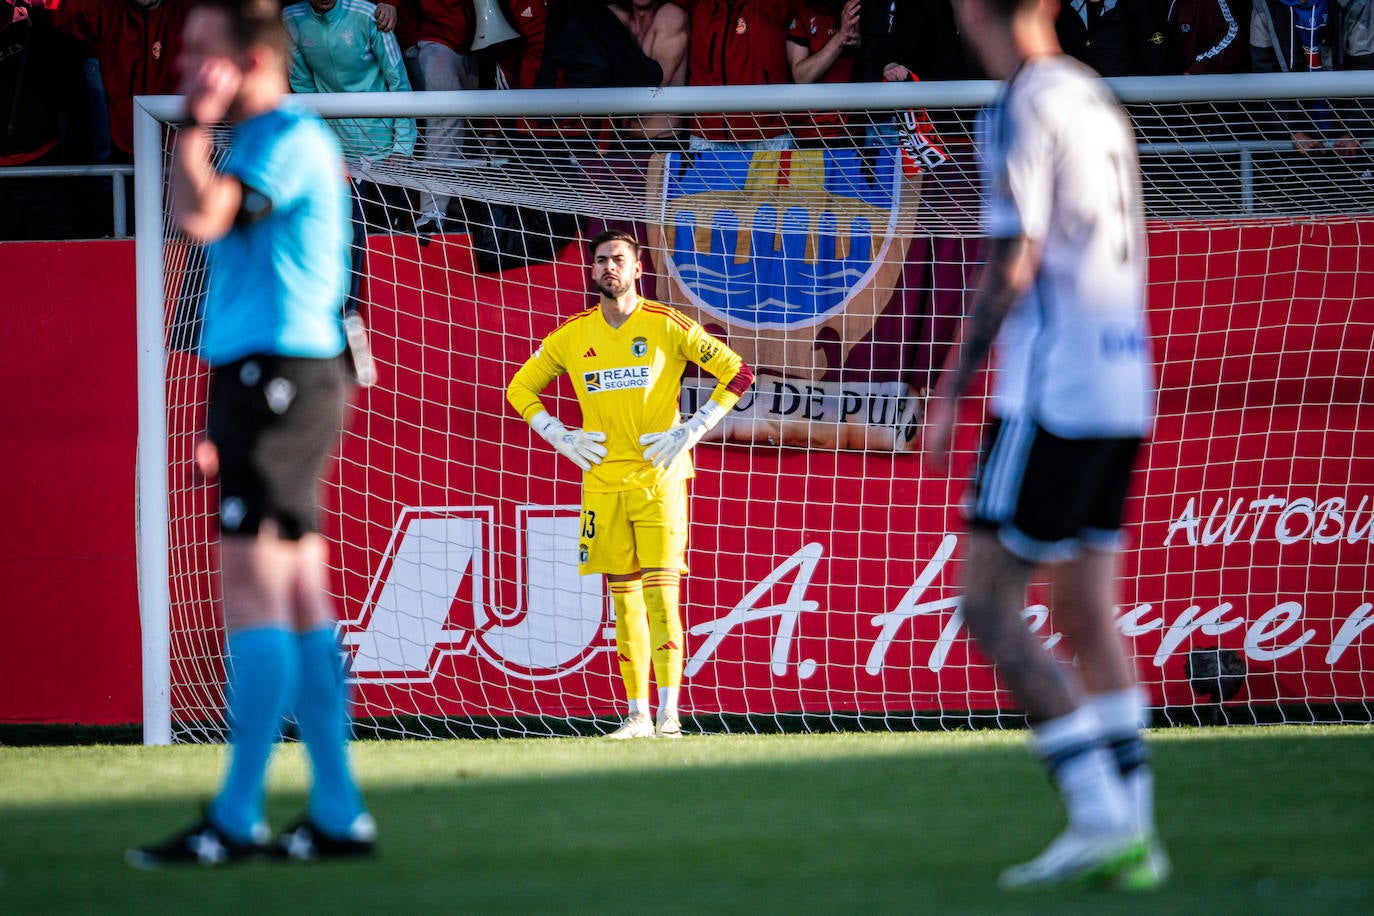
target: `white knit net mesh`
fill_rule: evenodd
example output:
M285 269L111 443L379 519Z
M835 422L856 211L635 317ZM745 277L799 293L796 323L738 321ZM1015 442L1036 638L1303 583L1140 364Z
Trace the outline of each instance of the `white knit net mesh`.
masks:
M547 332L590 303L583 241L607 226L633 230L646 247L645 295L673 304L723 335L759 372L754 394L698 454L683 613L687 634L683 713L699 730L878 727L1006 722L1015 711L956 615L961 493L977 445L976 414L967 416L952 477L923 469L917 449L924 397L956 332L980 258L973 107L926 107L925 147L901 128L909 109L785 115L795 142L785 150L708 150L637 135L633 121L599 114L471 118L468 145L457 153L350 163L355 180L371 182L365 296L381 383L359 395L323 491L324 519L360 723L390 735L557 734L603 731L624 714L608 599L599 578L576 575L578 472L530 432L504 401L505 383ZM1119 621L1156 707L1193 717L1368 719L1374 652L1370 550L1374 537L1374 182L1368 102L1307 100L1134 103L1150 232L1150 310L1161 388L1159 425L1130 500ZM222 616L218 601L214 486L191 472L191 453L202 431L206 368L188 352L202 256L174 238L166 245L173 728L181 741L222 734ZM1326 104L1362 149L1296 153L1288 127ZM1038 580L1028 600L1027 621L1056 643L1048 585ZM447 199L444 231L420 237L412 227L427 193ZM570 425L578 416L569 388L551 387L545 402ZM687 378L689 402L712 381Z

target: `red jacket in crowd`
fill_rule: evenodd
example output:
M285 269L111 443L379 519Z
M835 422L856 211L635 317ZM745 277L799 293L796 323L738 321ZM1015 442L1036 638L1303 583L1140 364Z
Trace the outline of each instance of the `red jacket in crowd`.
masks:
M376 0L396 8L396 18L394 31L399 45L403 51L414 46L421 40L442 43L461 55L468 53L473 37L473 30L476 17L473 0Z
M688 55L688 84L694 86L786 84L791 82L787 51L788 31L800 7L799 0L691 0L686 4L691 17L691 34ZM786 120L779 115L744 114L706 114L697 116L691 133L712 141L752 141L779 135L787 130Z
M1249 54L1248 37L1251 3L1232 0L1175 0L1169 5L1168 18L1172 38L1178 58L1177 72L1189 74L1216 73L1236 73L1247 69Z
M500 67L509 88L526 89L531 88L540 69L544 53L545 31L548 13L546 0L505 0L507 19L520 35L520 40L505 43L499 46Z
M461 55L469 52L473 36L473 21L475 17L471 0L419 0L420 15L415 37L416 41L428 41L441 43Z
M129 154L133 152L133 101L134 96L178 94L180 82L177 61L187 6L184 0L169 0L142 7L126 0L47 0L55 25L89 44L98 59L109 113L111 139L115 146Z

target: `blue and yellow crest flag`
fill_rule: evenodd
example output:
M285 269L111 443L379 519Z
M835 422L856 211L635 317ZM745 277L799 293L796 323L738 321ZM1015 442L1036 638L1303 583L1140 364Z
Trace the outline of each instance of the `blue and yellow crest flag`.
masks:
M897 228L902 174L900 158L894 147L866 149L757 151L714 151L668 155L664 167L663 220L667 270L695 305L728 324L759 329L803 328L842 312L851 298L871 280Z
M961 247L965 238L935 239L918 218L927 180L943 194L945 169L937 182L931 172L950 158L934 144L909 150L899 134L891 142L849 148L786 150L715 150L657 154L645 173L649 219L645 227L654 296L708 327L755 369L756 383L713 434L730 441L822 448L905 450L912 448L930 375L955 334L967 277L943 275L944 257L954 266L972 263L967 252L936 254L949 243ZM715 379L685 378L682 411L692 413L709 393Z

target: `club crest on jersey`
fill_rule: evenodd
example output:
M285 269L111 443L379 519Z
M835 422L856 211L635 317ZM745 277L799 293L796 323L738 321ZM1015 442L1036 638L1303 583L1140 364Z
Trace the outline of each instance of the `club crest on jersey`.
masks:
M759 329L792 329L813 326L844 312L852 297L872 279L899 226L902 172L895 147L871 150L710 151L666 156L662 187L667 270L695 307L730 325Z
M632 342L631 349L632 355L638 358L646 356L648 352L648 344L646 339L642 337L636 337Z
M632 366L619 368L610 368L585 372L583 378L587 393L593 393L631 389L642 389L650 386L650 366Z

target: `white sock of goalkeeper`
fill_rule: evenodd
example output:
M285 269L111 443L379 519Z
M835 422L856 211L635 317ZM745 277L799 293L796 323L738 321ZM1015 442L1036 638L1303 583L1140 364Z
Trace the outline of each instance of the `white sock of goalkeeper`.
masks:
M658 691L659 707L658 714L660 718L678 715L678 701L680 688L674 687L661 687Z
M1098 736L1095 718L1089 710L1080 707L1069 714L1033 725L1033 743L1036 752L1052 781L1058 788L1068 810L1070 826L1089 831L1115 833L1130 830L1132 819L1124 791L1111 755Z
M1148 745L1144 742L1141 730L1145 724L1148 708L1144 692L1136 686L1123 690L1101 694L1088 694L1080 707L1091 712L1097 722L1097 734L1112 753L1132 810L1136 829L1145 834L1155 829L1153 776Z

